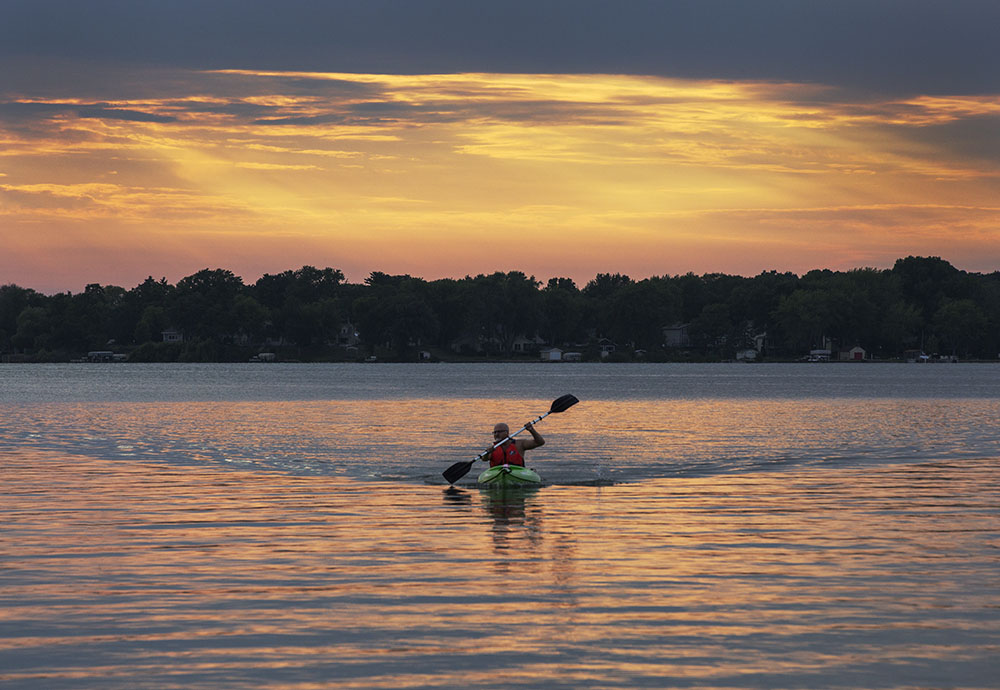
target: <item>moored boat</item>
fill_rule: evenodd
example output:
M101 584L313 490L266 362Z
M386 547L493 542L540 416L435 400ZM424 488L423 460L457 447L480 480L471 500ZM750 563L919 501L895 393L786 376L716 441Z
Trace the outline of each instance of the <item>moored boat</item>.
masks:
M488 468L478 476L478 483L490 486L502 487L537 486L542 482L541 477L531 469L516 465L503 464Z

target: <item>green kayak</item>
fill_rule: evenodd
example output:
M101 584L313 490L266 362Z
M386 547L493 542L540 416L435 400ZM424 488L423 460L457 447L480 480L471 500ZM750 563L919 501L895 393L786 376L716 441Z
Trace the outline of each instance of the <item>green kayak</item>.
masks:
M521 466L505 464L491 467L480 474L478 478L478 483L486 485L500 487L532 486L540 484L542 480L538 474L532 470Z

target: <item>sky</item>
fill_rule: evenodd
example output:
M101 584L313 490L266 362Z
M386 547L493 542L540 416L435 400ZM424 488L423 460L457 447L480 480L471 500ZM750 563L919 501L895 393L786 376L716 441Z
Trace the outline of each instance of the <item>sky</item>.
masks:
M0 280L45 292L79 291L90 282L134 287L148 276L173 282L204 268L229 268L250 284L261 276L307 265L340 268L353 283L376 271L435 279L518 269L537 278L571 277L581 286L598 273L624 273L635 279L656 275L888 268L905 255L941 256L959 268L979 272L1000 271L1000 3L990 0L627 0L388 0L263 2L259 0L0 0Z

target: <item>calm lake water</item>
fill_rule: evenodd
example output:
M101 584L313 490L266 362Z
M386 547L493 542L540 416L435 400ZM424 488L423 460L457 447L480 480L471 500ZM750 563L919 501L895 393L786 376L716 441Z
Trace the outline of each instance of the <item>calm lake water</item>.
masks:
M0 365L0 687L22 688L1000 688L1000 365L125 365ZM518 428L566 392L582 402L538 424L548 443L527 457L547 482L539 490L500 497L475 486L476 469L449 491L440 471L485 449L497 420Z

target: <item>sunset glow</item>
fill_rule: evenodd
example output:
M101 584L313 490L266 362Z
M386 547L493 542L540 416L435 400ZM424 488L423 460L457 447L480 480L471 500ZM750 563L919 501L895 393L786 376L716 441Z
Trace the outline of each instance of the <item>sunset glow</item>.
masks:
M91 281L132 286L150 274L174 280L208 266L228 267L248 280L305 264L338 267L357 282L374 270L433 278L508 270L587 281L598 272L624 272L634 277L712 271L752 275L762 271L885 267L905 255L942 255L966 270L995 270L999 264L1000 172L994 151L977 149L976 133L1000 115L1000 101L992 95L859 98L830 85L777 82L704 80L601 74L368 74L292 71L171 69L128 73L115 100L68 86L65 95L8 95L0 108L0 230L5 247L0 263L0 283L16 283L45 291L78 290Z

